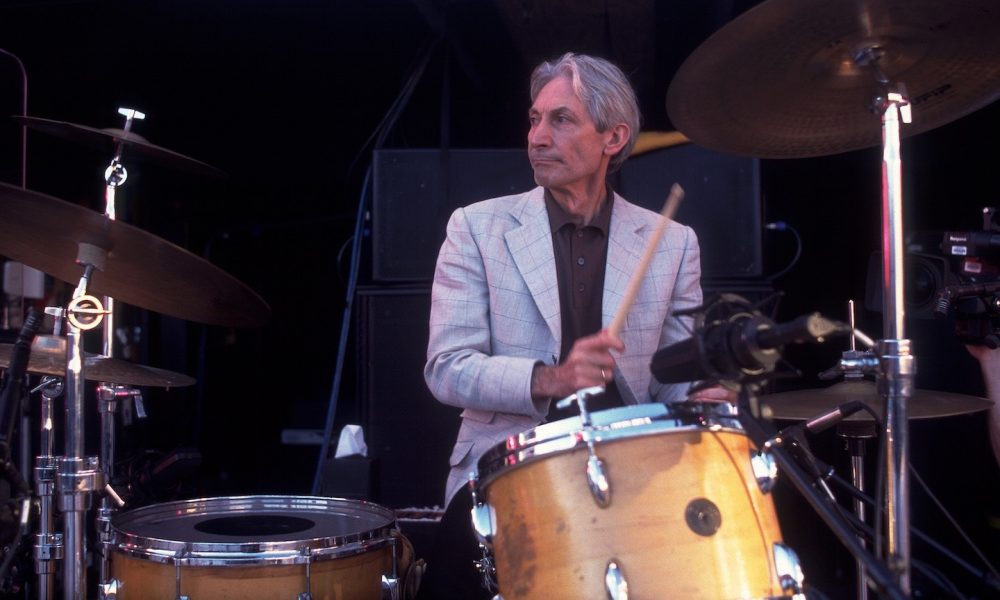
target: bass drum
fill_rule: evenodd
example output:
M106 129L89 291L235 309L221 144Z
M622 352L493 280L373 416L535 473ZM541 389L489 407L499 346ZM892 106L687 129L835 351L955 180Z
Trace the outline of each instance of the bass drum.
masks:
M402 580L413 560L412 547L396 528L392 510L366 502L332 498L285 496L249 496L196 499L153 505L117 514L112 519L114 540L111 561L112 577L118 582L117 600L175 600L181 596L193 600L240 600L307 597L316 600L374 600L404 598Z
M794 594L802 578L794 552L783 545L772 501L763 491L772 480L769 474L755 475L752 460L769 472L769 464L759 458L732 414L705 414L709 411L727 412L729 406L666 407L657 403L596 412L586 428L578 417L539 426L489 450L479 461L473 524L491 554L500 593L505 600L536 598L698 598L705 599L768 598Z

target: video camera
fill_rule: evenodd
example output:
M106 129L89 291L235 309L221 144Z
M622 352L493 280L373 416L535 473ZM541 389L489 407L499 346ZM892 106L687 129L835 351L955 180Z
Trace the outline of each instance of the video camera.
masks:
M996 223L997 208L987 207L983 209L983 229L978 231L917 232L907 237L905 264L905 306L908 316L915 318L954 318L956 336L965 344L986 346L992 349L1000 347L1000 225ZM866 292L866 306L872 310L882 311L881 268L881 255L877 253L870 259Z

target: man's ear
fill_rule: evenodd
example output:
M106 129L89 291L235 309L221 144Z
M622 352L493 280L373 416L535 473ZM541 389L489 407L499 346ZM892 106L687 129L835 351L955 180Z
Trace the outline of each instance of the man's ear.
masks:
M609 155L613 156L619 153L629 141L631 132L627 124L622 123L615 126L611 129L611 135L605 147L605 153Z

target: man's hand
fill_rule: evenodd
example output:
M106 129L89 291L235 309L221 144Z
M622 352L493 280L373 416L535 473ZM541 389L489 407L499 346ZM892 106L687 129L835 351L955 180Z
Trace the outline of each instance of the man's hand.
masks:
M548 398L562 398L570 395L581 389L605 384L611 380L616 363L611 351L623 352L625 348L620 338L604 329L598 333L580 338L574 344L569 354L561 364L553 366L545 365L537 365L532 375L531 389L532 397L537 400Z
M719 403L726 402L734 404L738 401L738 393L722 386L714 386L699 391L689 398L690 401L696 402Z

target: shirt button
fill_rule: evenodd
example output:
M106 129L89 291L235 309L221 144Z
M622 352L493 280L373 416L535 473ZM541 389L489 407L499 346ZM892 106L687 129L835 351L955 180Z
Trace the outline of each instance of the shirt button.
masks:
M578 287L578 292L584 292L585 288L585 285L581 284Z
M577 230L576 234L578 238L582 238L583 236L583 231L581 230Z
M582 257L578 257L577 262L578 265L582 266L585 264L585 260L584 257L580 256Z

